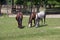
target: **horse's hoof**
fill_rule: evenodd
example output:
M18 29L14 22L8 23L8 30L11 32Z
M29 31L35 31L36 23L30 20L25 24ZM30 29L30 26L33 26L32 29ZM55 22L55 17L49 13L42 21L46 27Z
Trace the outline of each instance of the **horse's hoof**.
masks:
M35 26L34 24L33 27Z
M38 28L37 26L36 28Z
M30 28L32 26L29 25L28 27Z
M29 23L28 27L30 28L31 26Z
M20 26L17 27L21 29L23 28L25 27L20 27L22 26L18 27Z
M37 28L38 28L38 26L34 26Z
M22 29L25 27L20 27Z
M47 26L47 24L42 24L45 26Z
M28 26L30 28L33 26Z
M20 29L23 29L25 27L20 27Z

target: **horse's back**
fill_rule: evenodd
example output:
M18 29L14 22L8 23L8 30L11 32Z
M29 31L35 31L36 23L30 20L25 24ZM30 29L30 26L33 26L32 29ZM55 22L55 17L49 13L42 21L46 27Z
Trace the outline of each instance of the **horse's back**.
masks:
M42 18L44 17L45 13L46 12L42 11L36 14L38 15L35 16Z
M36 17L36 13L35 12L31 12L33 13L29 16L33 19Z

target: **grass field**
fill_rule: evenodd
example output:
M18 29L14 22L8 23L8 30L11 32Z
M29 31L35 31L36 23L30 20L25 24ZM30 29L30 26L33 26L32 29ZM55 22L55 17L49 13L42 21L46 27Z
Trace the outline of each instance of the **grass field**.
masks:
M60 40L60 19L58 18L47 18L46 20L47 26L44 26L36 28L35 27L29 28L27 24L28 24L28 18L24 18L23 21L23 25L26 26L22 29L20 29L17 27L17 23L15 19L15 18L4 17L0 17L0 40Z

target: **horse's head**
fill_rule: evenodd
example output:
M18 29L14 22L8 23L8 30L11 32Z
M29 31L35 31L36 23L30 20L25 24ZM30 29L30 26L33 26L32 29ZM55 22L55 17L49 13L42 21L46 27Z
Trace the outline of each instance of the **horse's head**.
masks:
M18 12L16 18L16 19L18 23L18 27L22 27L22 22L23 16L22 12Z

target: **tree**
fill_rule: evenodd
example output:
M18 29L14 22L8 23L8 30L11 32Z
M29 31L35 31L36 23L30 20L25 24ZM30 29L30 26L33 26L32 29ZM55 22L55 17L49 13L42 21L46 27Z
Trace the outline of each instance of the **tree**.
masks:
M60 4L60 0L54 0L57 2Z
M22 0L16 0L16 2L15 3L19 5L23 5L24 1Z

